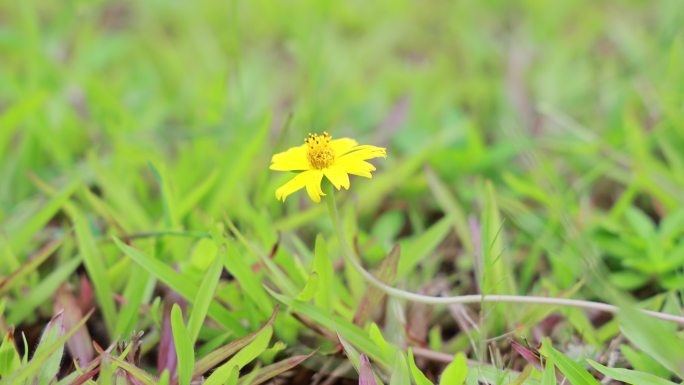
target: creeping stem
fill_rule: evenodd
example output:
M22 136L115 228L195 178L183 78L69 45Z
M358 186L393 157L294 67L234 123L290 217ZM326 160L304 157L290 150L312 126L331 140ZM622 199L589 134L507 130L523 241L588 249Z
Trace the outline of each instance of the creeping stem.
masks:
M487 302L494 303L523 303L565 306L602 311L608 313L617 314L620 309L616 306L599 302L561 298L512 295L486 295L478 294L442 297L428 296L399 289L388 285L379 280L362 266L360 260L349 244L339 217L333 188L328 188L326 199L329 211L336 234L343 249L343 256L369 283L393 297L415 302L427 304L467 304ZM642 309L640 311L650 316L684 325L684 317Z

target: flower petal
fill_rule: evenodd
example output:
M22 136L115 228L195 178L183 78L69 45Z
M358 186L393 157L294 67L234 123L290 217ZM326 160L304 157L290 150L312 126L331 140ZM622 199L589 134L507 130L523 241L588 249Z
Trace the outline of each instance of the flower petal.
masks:
M355 140L348 138L342 138L336 139L330 141L329 145L334 151L337 157L339 157L347 153L353 149L353 148L359 144Z
M344 160L348 159L361 160L366 160L378 157L386 157L386 150L387 149L370 145L361 145L353 148L348 152L342 155L337 157L337 160Z
M377 169L370 163L363 160L349 159L344 159L346 160L336 162L335 166L340 169L349 174L361 176L368 178L372 178L371 172Z
M277 200L282 200L284 203L288 196L300 189L304 188L308 180L309 176L313 171L306 171L299 174L283 185L277 189L275 193Z
M338 191L342 187L349 190L350 183L348 174L342 168L338 167L333 167L329 168L323 169L323 173L327 178L335 187Z
M321 183L323 176L323 172L320 170L314 170L303 173L308 174L306 178L306 189L309 196L314 202L318 203L321 199L320 197L325 195L321 188Z
M287 171L310 170L311 166L306 154L308 153L305 145L291 148L286 151L273 155L271 162L270 169L278 171Z

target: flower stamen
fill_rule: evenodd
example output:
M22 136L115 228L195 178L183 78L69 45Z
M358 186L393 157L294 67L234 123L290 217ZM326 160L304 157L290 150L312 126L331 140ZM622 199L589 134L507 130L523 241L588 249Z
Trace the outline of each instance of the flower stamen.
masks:
M309 134L305 141L304 141L307 147L307 157L309 162L313 168L321 170L327 168L333 164L335 157L335 152L329 145L332 138L326 131L322 135L314 134Z

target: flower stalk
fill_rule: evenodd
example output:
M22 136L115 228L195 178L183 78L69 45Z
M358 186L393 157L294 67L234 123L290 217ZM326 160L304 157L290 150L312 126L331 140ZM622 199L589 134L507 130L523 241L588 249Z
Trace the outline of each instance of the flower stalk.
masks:
M343 251L343 256L366 281L384 292L389 296L414 302L434 305L486 303L524 303L540 305L565 306L600 311L612 314L616 314L620 311L619 307L605 303L582 300L562 298L514 295L491 295L477 294L441 297L430 296L402 290L388 285L379 280L371 273L365 269L348 241L340 219L332 186L327 185L325 198L334 229ZM684 325L684 317L649 310L639 309L643 314Z

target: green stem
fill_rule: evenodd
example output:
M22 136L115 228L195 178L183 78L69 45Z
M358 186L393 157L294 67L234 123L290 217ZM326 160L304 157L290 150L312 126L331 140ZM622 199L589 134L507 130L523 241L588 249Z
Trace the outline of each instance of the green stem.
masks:
M335 231L343 250L343 256L366 281L384 292L389 296L414 302L437 305L438 304L469 304L486 302L491 303L526 303L542 305L564 306L595 310L616 314L621 310L616 306L604 303L581 300L562 298L528 296L510 295L485 295L479 294L443 297L428 296L403 290L390 286L379 280L362 266L359 258L350 246L341 223L335 199L334 188L328 188L326 192L326 201ZM650 316L684 325L684 317L642 309L640 311Z

